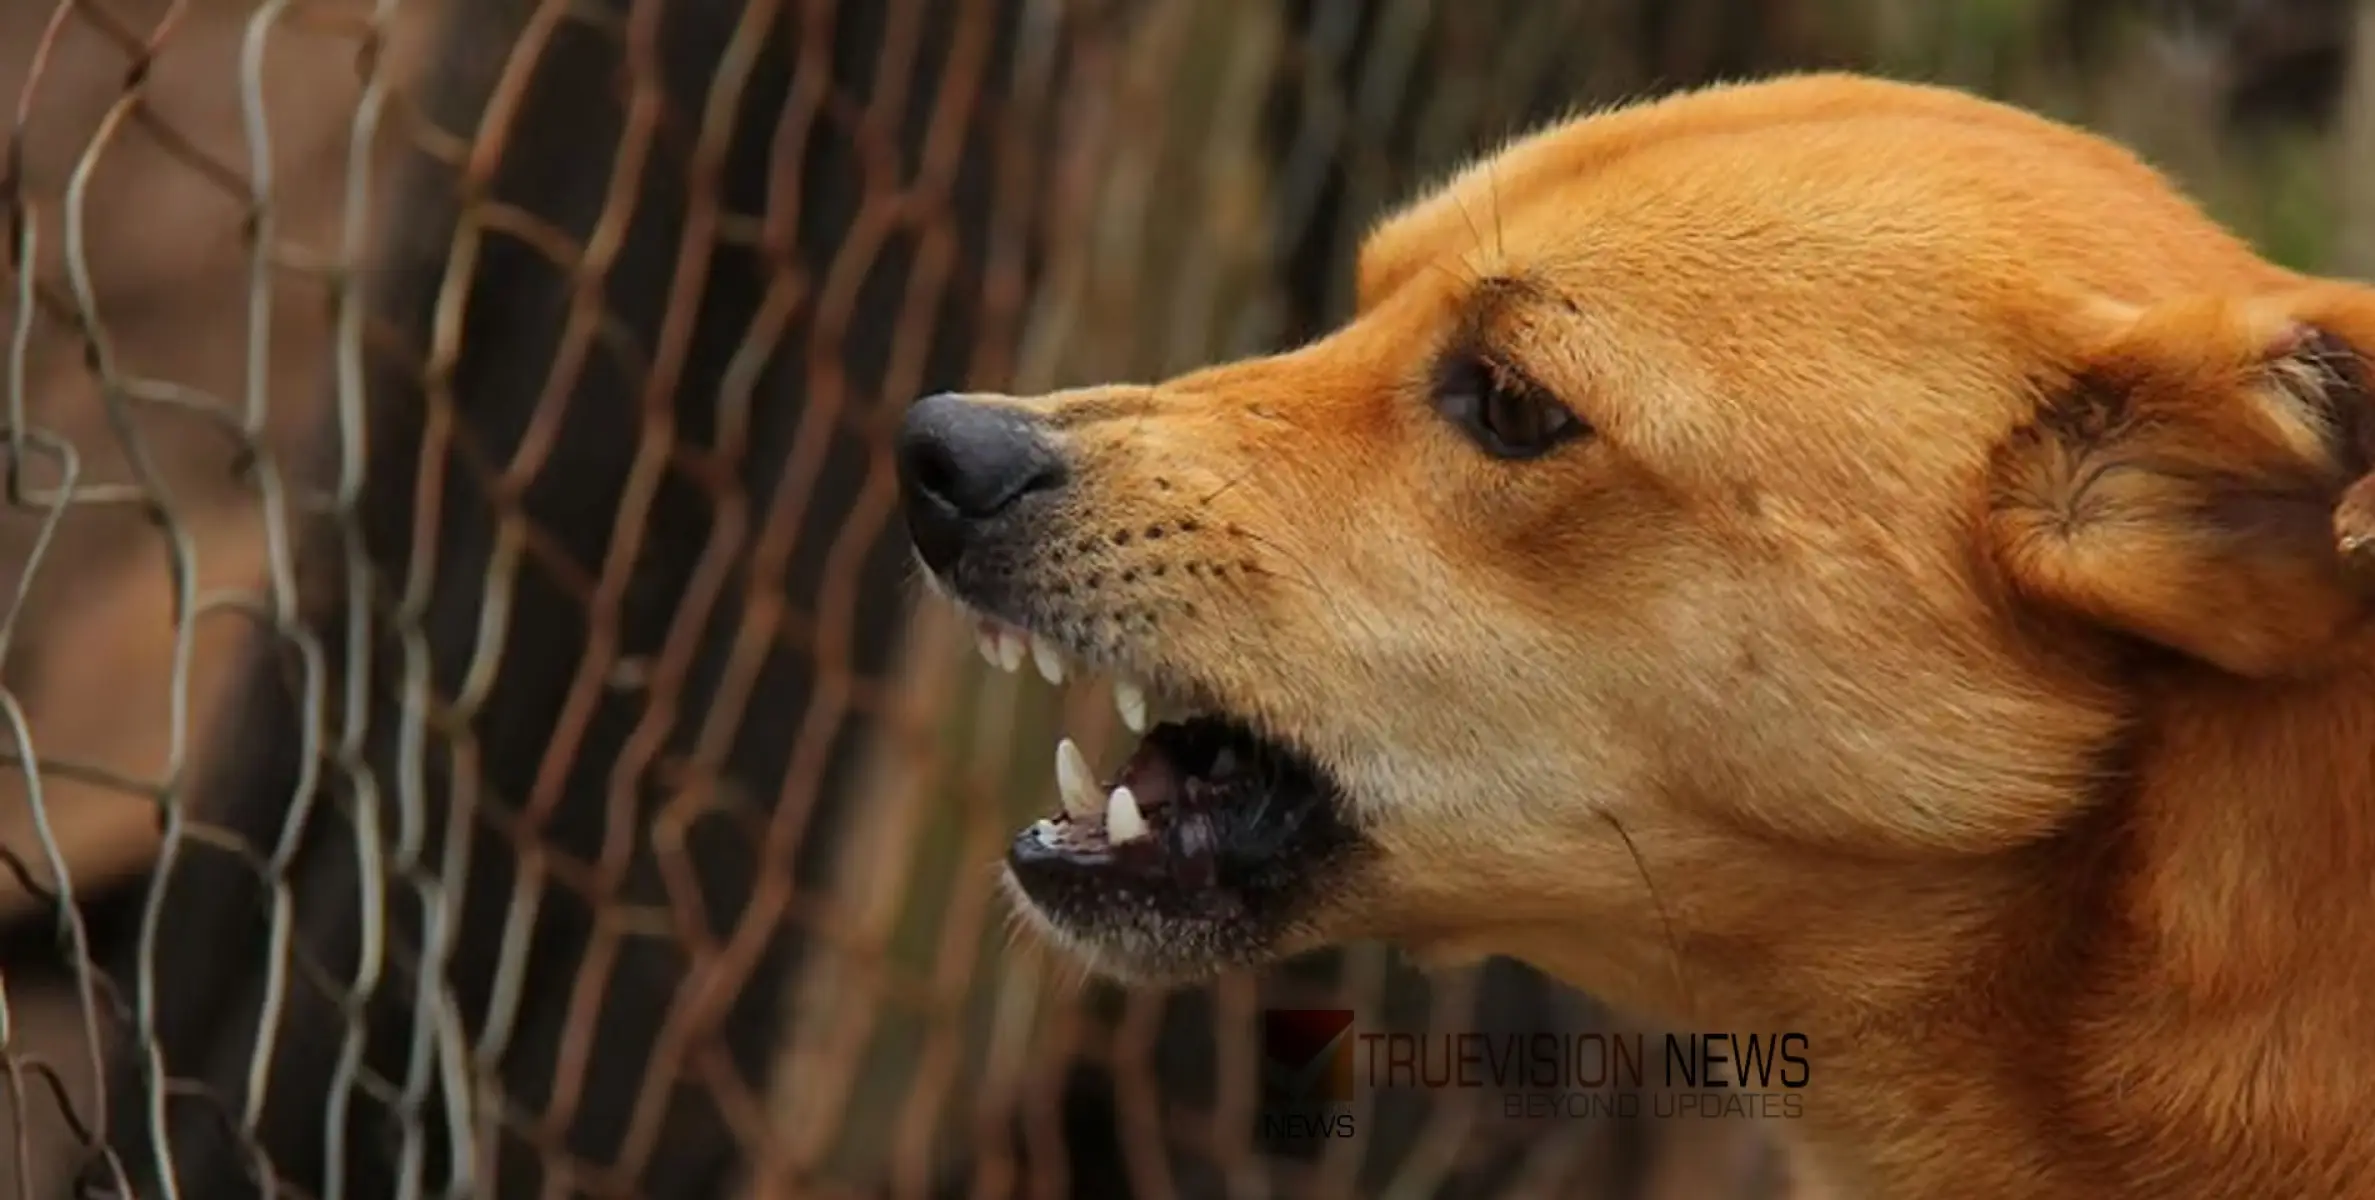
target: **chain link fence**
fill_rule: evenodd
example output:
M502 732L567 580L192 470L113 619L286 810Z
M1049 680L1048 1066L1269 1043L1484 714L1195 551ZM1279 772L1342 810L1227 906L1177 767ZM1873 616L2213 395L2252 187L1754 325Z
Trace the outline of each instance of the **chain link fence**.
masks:
M1811 1197L1757 1121L1514 1118L1484 1091L1371 1088L1354 1098L1357 1137L1293 1142L1260 1135L1262 1012L1273 1007L1351 1010L1367 1028L1624 1030L1630 1022L1509 962L1425 975L1370 945L1174 993L1126 992L1082 977L1014 933L993 884L1007 836L1046 806L1055 735L1119 749L1104 693L977 669L969 633L914 597L886 448L905 401L947 386L1025 391L1160 374L1304 340L1344 316L1358 236L1378 212L1449 167L1552 115L1707 80L1802 66L1855 65L1968 84L2095 125L2138 144L2279 257L2336 271L2368 267L2375 201L2352 173L2375 127L2354 61L2375 23L2351 2L2152 4L1993 0L32 0L0 7L0 93L15 98L0 185L7 220L5 505L0 507L0 1108L0 1177L22 1197L1386 1196Z

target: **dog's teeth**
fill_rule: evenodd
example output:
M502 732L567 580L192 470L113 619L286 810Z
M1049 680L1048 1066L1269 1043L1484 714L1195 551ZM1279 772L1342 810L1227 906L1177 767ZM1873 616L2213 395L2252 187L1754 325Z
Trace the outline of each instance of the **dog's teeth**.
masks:
M1144 734L1148 727L1148 713L1147 700L1143 687L1131 680L1117 678L1114 683L1114 696L1118 711L1126 727L1136 734Z
M1109 843L1115 845L1125 844L1147 836L1148 827L1140 811L1133 793L1127 786L1113 788L1108 798L1106 810L1106 830Z
M1008 628L999 630L996 650L998 667L1008 673L1014 673L1019 669L1027 653L1028 634Z
M1222 747L1216 755L1207 774L1217 779L1228 776L1235 772L1237 765L1233 747Z
M1042 841L1053 839L1057 836L1058 832L1057 828L1052 821L1042 818L1035 822L1032 829L1033 834Z
M1030 653L1040 675L1051 685L1062 685L1066 676L1065 664L1060 650L1053 644L1045 639L1033 636L1030 640Z
M1076 821L1096 817L1103 807L1096 782L1086 759L1075 743L1069 738L1060 740L1057 750L1055 768L1061 802L1066 813Z
M985 662L994 667L999 665L999 639L996 627L984 621L976 626L976 640L977 648Z

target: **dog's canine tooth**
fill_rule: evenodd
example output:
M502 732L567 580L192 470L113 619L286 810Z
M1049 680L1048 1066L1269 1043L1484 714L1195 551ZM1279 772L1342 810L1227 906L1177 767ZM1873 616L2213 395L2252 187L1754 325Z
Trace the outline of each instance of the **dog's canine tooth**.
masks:
M1207 773L1212 778L1222 778L1233 774L1237 766L1234 748L1225 746L1218 751Z
M1094 776L1084 755L1070 738L1060 739L1057 749L1055 771L1062 805L1067 815L1077 820L1095 818L1104 806Z
M1106 811L1106 830L1109 843L1119 845L1131 842L1148 835L1148 827L1138 807L1134 793L1126 785L1114 788L1108 797Z
M1040 675L1051 685L1061 685L1066 679L1066 666L1061 652L1051 641L1032 635L1029 639L1030 653Z
M1026 645L1029 635L1011 628L1001 628L997 640L997 664L1001 670L1011 674L1019 669L1027 653Z
M986 622L978 622L975 629L977 649L986 663L994 667L999 666L999 639L996 626Z
M1148 709L1147 698L1142 685L1125 678L1116 678L1113 687L1117 709L1125 725L1135 734L1144 734L1148 727Z

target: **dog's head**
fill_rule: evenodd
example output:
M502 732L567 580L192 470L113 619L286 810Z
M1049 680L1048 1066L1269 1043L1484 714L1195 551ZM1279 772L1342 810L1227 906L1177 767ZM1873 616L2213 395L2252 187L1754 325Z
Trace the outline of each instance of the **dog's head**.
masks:
M1836 77L1806 77L1688 95L1573 122L1515 143L1379 227L1361 254L1358 315L1309 347L1166 381L1034 397L933 397L913 409L899 449L910 529L935 584L981 619L994 658L1113 673L1157 710L1143 747L1103 778L1076 760L1060 766L1063 811L1018 836L1009 877L1041 924L1106 970L1143 978L1185 977L1353 935L1521 954L1545 938L1603 940L1602 985L1655 967L1624 948L1764 921L1809 920L1776 864L1923 864L1992 854L2046 836L2085 806L2137 707L2137 664L2255 679L2320 670L2361 617L2331 531L2338 493L2368 467L2358 347L2375 348L2375 302L2265 265L2126 153L2081 133L1952 92Z

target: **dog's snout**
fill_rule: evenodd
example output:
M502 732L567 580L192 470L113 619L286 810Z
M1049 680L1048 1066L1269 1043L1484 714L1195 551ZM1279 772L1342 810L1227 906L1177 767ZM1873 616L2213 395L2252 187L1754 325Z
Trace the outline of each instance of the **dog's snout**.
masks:
M928 566L940 571L951 565L980 531L1030 493L1058 488L1065 480L1065 462L1039 420L1031 414L1005 405L982 403L958 394L940 393L915 402L905 416L896 452L905 515L913 543Z

